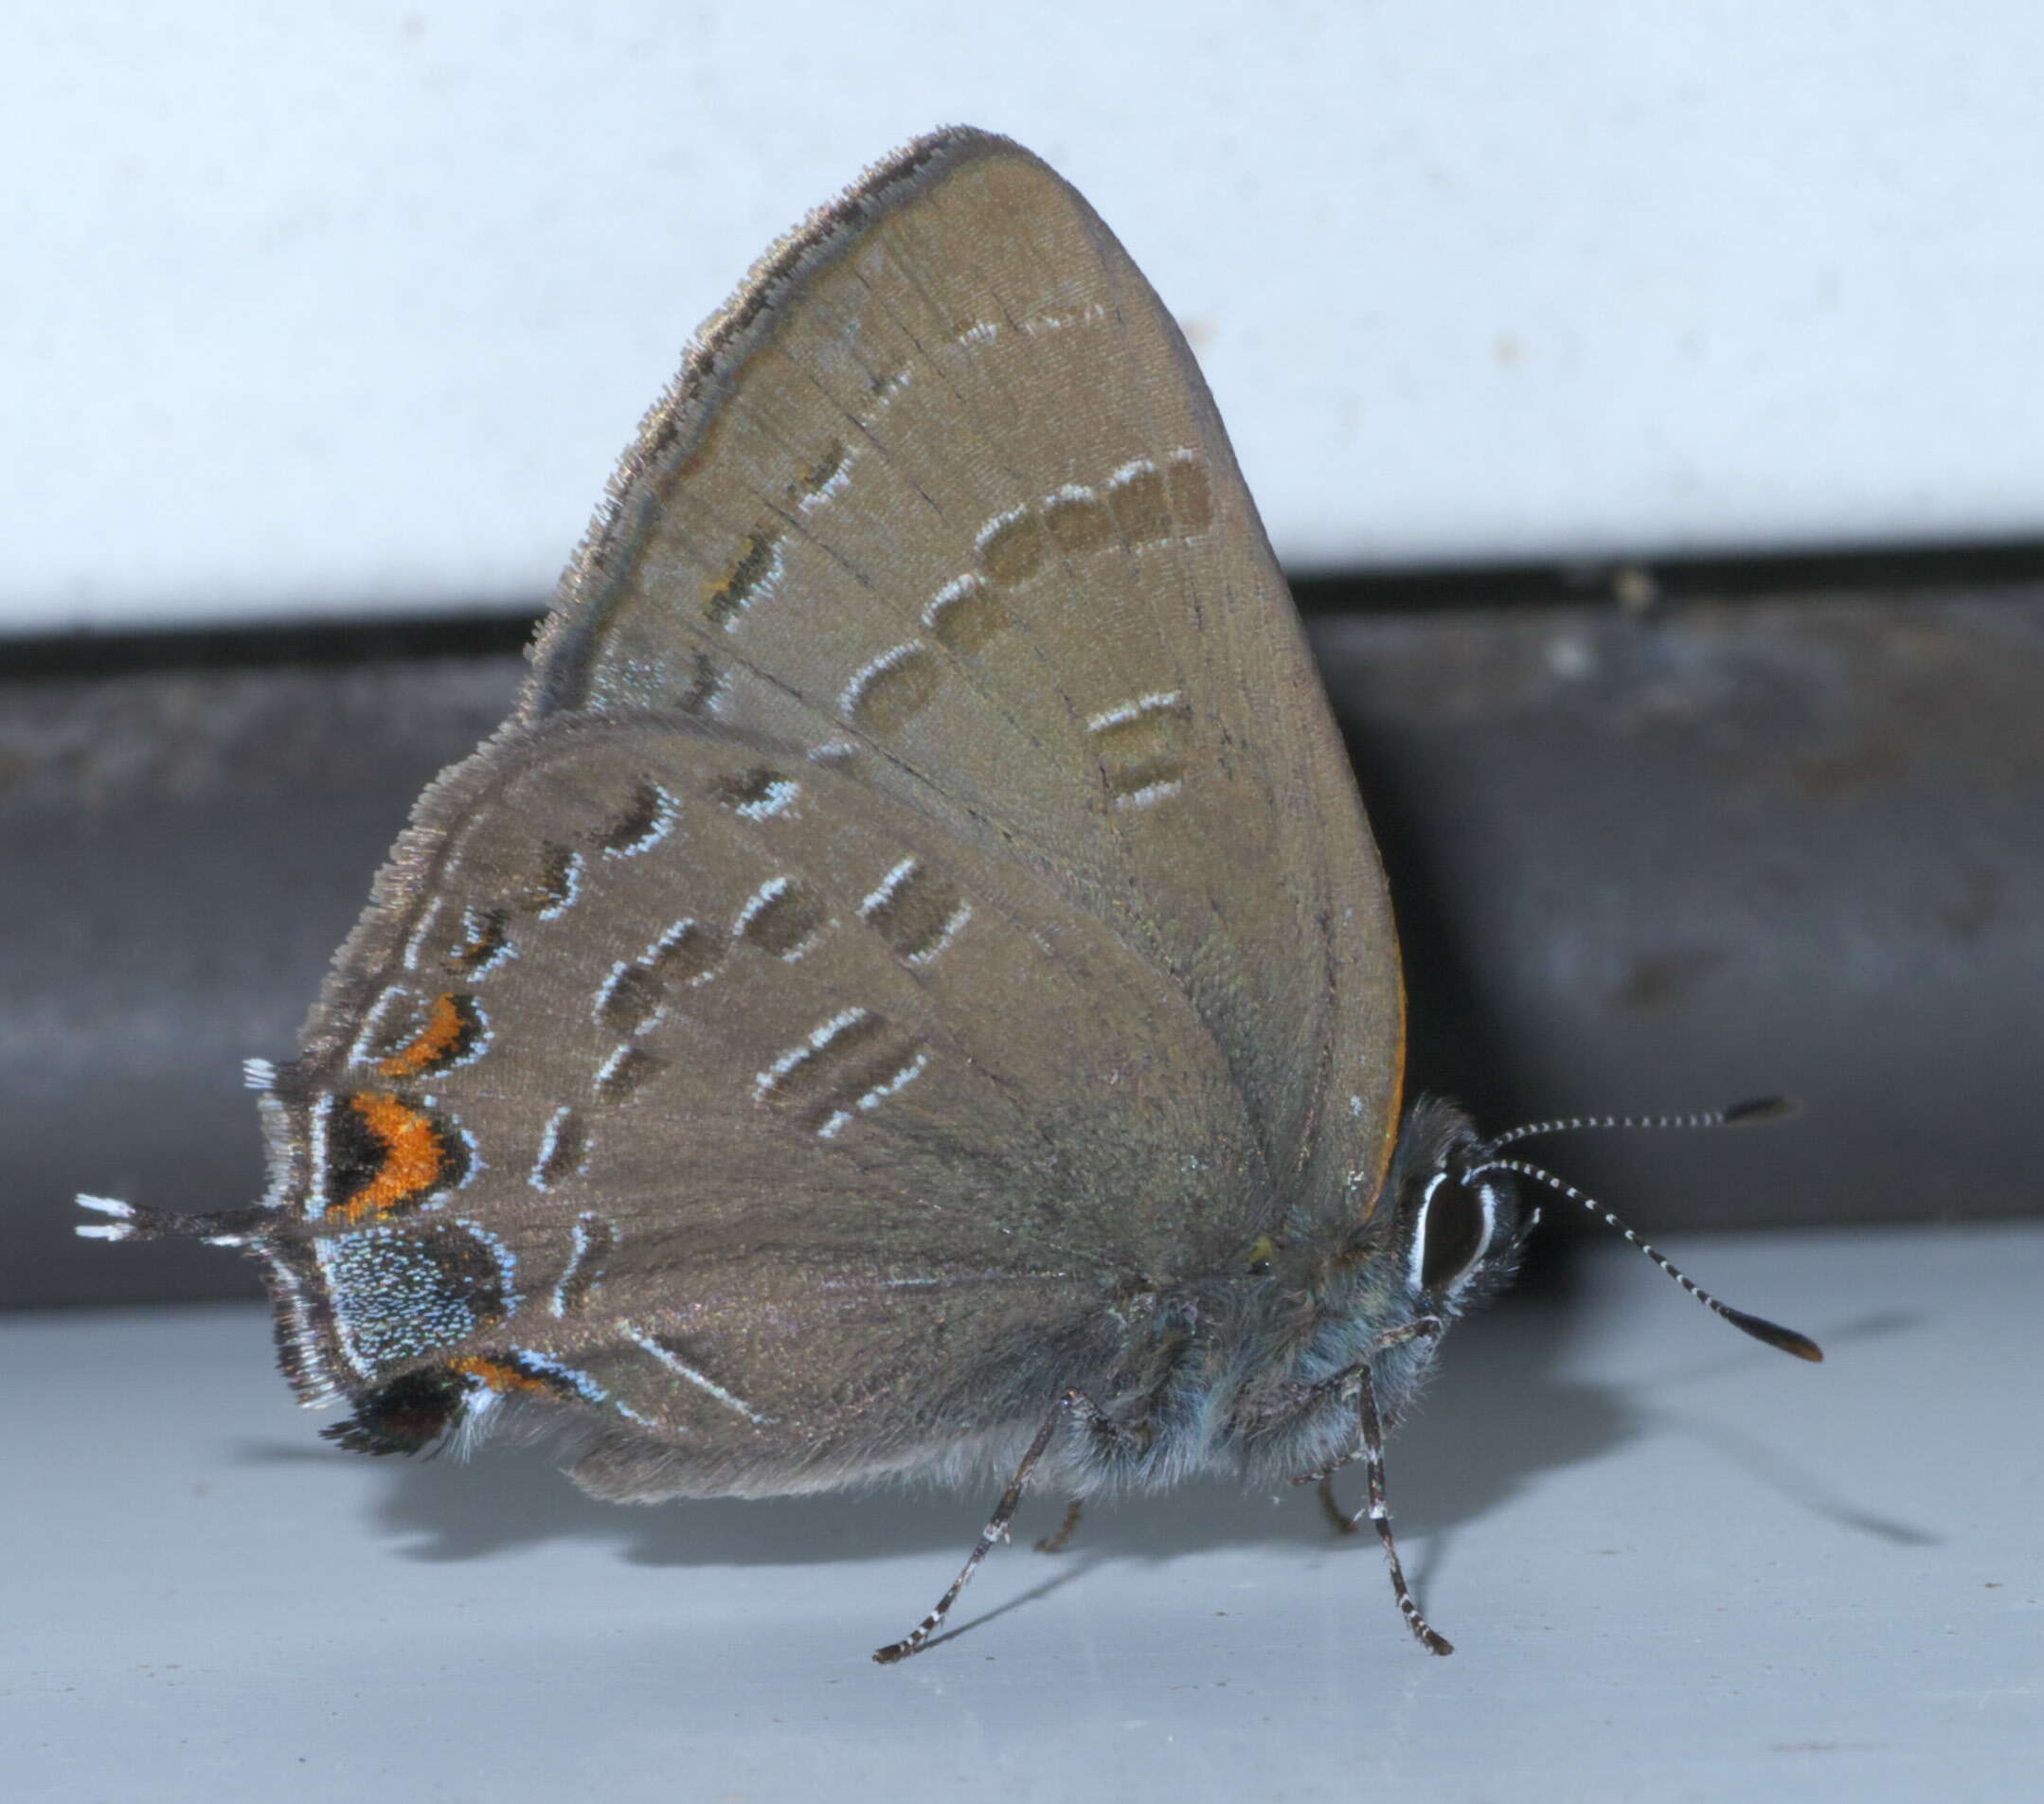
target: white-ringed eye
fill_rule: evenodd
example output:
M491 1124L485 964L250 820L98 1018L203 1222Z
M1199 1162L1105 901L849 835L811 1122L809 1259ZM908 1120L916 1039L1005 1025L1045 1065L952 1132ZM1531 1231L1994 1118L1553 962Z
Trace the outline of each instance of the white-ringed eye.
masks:
M1467 1184L1442 1170L1429 1179L1415 1224L1408 1258L1409 1277L1416 1288L1429 1295L1451 1295L1461 1287L1481 1262L1494 1238L1498 1199L1489 1186Z

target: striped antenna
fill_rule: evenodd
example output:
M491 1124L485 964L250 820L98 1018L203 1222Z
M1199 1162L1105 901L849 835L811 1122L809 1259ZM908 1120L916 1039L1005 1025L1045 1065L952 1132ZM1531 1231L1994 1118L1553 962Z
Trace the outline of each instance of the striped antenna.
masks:
M1465 1173L1465 1182L1497 1170L1533 1179L1574 1201L1623 1236L1696 1300L1753 1338L1806 1361L1821 1362L1823 1355L1817 1344L1800 1332L1726 1305L1692 1280L1657 1249L1640 1237L1623 1221L1586 1193L1541 1168L1518 1159L1487 1159ZM1685 1125L1694 1117L1677 1117Z
M1645 1116L1615 1116L1556 1118L1519 1126L1496 1136L1488 1143L1493 1151L1529 1138L1557 1133L1589 1130L1637 1130L1698 1129L1742 1126L1786 1119L1801 1113L1801 1104L1791 1098L1773 1097L1749 1100L1720 1109Z

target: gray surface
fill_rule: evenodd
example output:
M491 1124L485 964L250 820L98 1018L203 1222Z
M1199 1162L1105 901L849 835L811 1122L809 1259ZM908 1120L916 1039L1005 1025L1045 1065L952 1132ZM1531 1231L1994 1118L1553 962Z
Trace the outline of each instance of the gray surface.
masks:
M2044 590L2034 581L1994 591L1679 604L1641 619L1609 605L1322 616L1312 627L1385 848L1408 960L1414 1081L1461 1097L1491 1126L1543 1114L1701 1107L1768 1090L1797 1093L1811 1106L1793 1134L1733 1136L1694 1153L1636 1137L1569 1147L1567 1169L1655 1228L1876 1219L1917 1221L2038 1208L2031 1152L1999 1125L2027 1114L2044 1049L2035 952L2044 925ZM9 1216L0 1304L255 1294L248 1265L195 1245L110 1260L69 1236L63 1200L81 1188L179 1212L239 1206L262 1188L258 1134L237 1066L248 1055L280 1059L420 787L500 721L522 666L510 654L53 676L0 687L0 1212Z
M638 1800L901 1796L1564 1800L2034 1798L2044 1761L2044 1585L2036 1511L2044 1473L2035 1407L2041 1230L1999 1227L1692 1238L1671 1248L1708 1285L1815 1333L1830 1363L1801 1366L1714 1325L1619 1245L1589 1255L1570 1302L1509 1305L1455 1331L1428 1404L1393 1444L1390 1488L1417 1586L1458 1654L1428 1658L1399 1624L1372 1545L1330 1538L1310 1499L1198 1491L1103 1509L1065 1557L997 1551L959 1611L962 1632L901 1670L873 1668L866 1650L907 1627L948 1579L990 1500L897 1497L617 1509L583 1500L533 1453L389 1465L324 1450L272 1372L260 1313L238 1307L0 1317L6 1444L0 1725L11 1797L29 1800L429 1797ZM1025 1537L1056 1520L1042 1499L1024 1511Z

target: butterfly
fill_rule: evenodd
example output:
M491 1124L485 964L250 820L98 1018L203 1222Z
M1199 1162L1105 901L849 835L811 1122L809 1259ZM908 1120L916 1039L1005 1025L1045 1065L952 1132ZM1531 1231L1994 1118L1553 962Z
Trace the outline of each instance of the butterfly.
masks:
M1402 1611L1424 1644L1445 1653L1400 1574L1383 1495L1382 1446L1454 1318L1508 1277L1532 1222L1521 1181L1565 1187L1436 1099L1401 1111L1405 1001L1385 874L1296 614L1206 385L1172 316L1077 191L1013 142L960 129L911 143L766 254L646 419L538 636L511 719L419 801L285 1067L257 1065L271 1184L255 1206L184 1218L89 1197L107 1238L191 1233L254 1255L268 1277L283 1370L304 1402L348 1406L331 1438L366 1454L415 1453L535 1411L569 1427L576 1482L614 1500L816 1491L894 1476L1011 1480L958 1582L883 1662L923 1647L1032 1482L1086 1494L1166 1486L1201 1472L1318 1484L1358 1457ZM1817 1357L1794 1331L1722 1311L1775 1346Z

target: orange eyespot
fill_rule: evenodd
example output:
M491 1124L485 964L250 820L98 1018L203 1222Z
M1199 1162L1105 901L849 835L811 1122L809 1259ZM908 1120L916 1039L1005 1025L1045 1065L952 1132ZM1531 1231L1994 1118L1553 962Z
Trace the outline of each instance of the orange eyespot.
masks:
M421 1201L433 1191L459 1180L466 1162L456 1135L423 1110L395 1095L365 1091L337 1100L331 1134L331 1177L336 1196L326 1215L350 1224L374 1219Z
M414 1039L380 1062L378 1069L385 1078L400 1081L439 1070L458 1060L475 1045L482 1029L481 1017L472 997L450 992L436 997L430 1006L425 1024Z
M546 1378L521 1369L512 1364L478 1356L463 1356L448 1362L450 1369L477 1381L497 1393L518 1390L548 1395L558 1386Z

